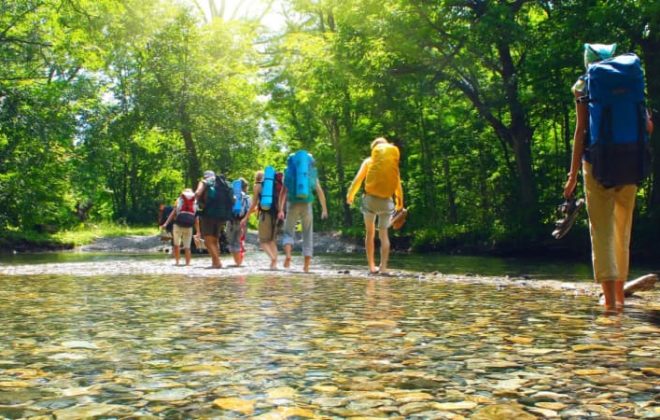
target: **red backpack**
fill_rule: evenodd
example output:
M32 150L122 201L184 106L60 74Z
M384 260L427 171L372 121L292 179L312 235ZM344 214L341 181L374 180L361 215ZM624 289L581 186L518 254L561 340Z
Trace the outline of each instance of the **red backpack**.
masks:
M180 200L180 208L178 205L176 210L177 214L175 219L175 223L181 227L191 227L194 225L195 217L195 197L187 198L181 193Z

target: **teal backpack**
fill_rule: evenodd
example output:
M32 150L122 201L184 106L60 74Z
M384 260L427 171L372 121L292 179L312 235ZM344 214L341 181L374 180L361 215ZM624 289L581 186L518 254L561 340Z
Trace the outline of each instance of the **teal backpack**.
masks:
M284 177L285 185L288 191L287 198L290 202L297 203L307 203L312 202L314 197L313 193L316 187L317 179L317 173L313 157L306 150L300 150L288 156L287 165Z

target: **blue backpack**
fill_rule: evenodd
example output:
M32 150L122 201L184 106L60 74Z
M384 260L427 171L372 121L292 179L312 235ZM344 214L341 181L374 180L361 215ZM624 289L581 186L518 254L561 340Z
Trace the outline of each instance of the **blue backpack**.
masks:
M262 185L262 190L260 200L260 210L267 211L274 207L275 197L275 193L274 186L276 170L271 166L267 166L264 170L264 179Z
M288 193L288 200L292 202L313 202L313 192L316 186L317 173L315 166L315 162L311 155L306 150L299 150L288 157L284 178Z
M242 218L247 212L248 208L247 203L247 199L246 195L243 191L243 181L239 179L232 182L232 188L234 199L234 203L232 209L232 213L235 218Z
M626 54L591 64L587 72L587 81L589 116L589 129L590 141L588 152L593 167L592 172L595 178L605 187L639 183L649 175L651 167L651 155L646 126L646 114L644 92L644 76L639 58L634 54Z

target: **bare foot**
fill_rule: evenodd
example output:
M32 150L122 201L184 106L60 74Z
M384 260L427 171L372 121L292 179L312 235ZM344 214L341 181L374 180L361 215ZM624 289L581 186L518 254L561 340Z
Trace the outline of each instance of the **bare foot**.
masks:
M272 270L276 270L277 268L277 260L275 259L276 260L271 260L270 269ZM285 259L285 263L286 265L286 261Z
M283 262L283 267L288 269L289 267L290 269L291 257L285 257L284 264Z
M304 264L303 270L305 273L309 273L310 266L310 262L309 261L305 261Z

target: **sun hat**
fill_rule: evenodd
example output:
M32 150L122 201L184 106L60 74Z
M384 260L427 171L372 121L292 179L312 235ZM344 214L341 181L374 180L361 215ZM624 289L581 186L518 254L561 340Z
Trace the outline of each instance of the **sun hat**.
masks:
M182 194L185 198L190 199L194 197L195 195L195 193L189 188L187 188L183 190Z
M204 172L204 180L209 181L214 180L216 176L214 172L215 171L208 170Z
M607 59L613 57L616 49L617 45L616 43L612 44L594 44L584 43L584 62L586 67L595 62Z

